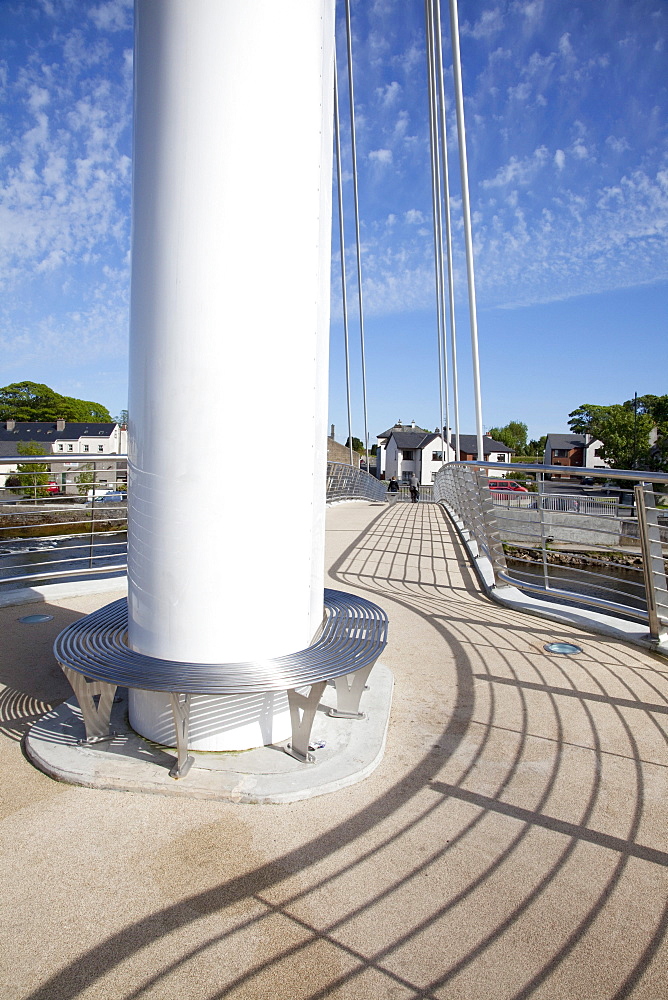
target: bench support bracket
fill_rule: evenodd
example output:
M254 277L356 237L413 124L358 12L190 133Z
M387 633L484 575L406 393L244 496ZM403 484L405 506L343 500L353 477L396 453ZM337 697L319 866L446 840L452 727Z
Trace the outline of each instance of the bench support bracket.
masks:
M312 684L307 695L302 694L296 689L288 690L288 697L292 729L292 740L285 748L286 752L302 763L315 763L315 757L309 753L309 745L312 726L316 711L326 686L326 680Z
M188 773L194 762L194 758L188 754L188 735L191 694L170 693L170 699L176 732L177 761L169 771L170 776L176 779L182 778Z
M337 696L337 707L329 709L328 715L335 718L364 719L366 714L359 710L361 696L366 687L366 681L375 663L369 665L353 673L339 676L335 680Z
M81 710L86 732L86 738L77 742L82 746L92 746L96 744L113 740L117 734L110 729L110 721L116 685L100 681L88 681L83 675L61 663L62 668L74 691Z

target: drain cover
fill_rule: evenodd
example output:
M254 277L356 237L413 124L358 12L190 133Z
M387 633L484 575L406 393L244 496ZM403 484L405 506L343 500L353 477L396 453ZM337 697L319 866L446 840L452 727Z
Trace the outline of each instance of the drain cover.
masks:
M22 617L19 620L19 622L27 624L34 624L49 621L53 619L53 615L41 614L35 614Z
M582 652L582 649L578 646L570 643L562 642L555 642L544 645L544 648L547 652L565 655L574 655Z

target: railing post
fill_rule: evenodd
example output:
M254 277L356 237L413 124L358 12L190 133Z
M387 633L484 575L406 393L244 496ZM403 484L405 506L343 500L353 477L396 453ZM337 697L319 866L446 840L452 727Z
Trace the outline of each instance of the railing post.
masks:
M494 574L495 584L499 586L498 573L507 571L505 555L494 508L493 499L487 485L489 479L483 470L475 468L475 478L487 547Z
M538 486L537 503L539 518L541 545L541 560L542 564L544 585L546 589L549 589L549 565L547 559L547 551L546 546L547 538L545 520L545 492L544 477L541 472L538 477Z
M650 635L653 640L659 642L668 638L668 589L657 512L654 500L654 493L652 485L648 483L639 483L634 488L640 540L643 559L643 568L648 614Z

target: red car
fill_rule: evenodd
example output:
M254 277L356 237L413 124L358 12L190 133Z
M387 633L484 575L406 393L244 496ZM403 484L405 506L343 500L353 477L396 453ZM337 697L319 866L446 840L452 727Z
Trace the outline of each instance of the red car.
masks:
M489 479L488 484L490 490L497 490L507 492L529 492L528 490L517 482L512 480L498 479Z

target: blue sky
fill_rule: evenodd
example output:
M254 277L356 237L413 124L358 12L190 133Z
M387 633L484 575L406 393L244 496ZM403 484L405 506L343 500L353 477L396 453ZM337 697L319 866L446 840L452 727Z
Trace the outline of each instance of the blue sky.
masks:
M615 403L638 393L668 393L668 230L668 144L666 135L668 3L664 0L460 0L461 39L475 252L484 426L520 419L528 423L531 436L567 429L567 413L582 403ZM80 0L0 0L2 23L0 42L0 283L0 384L27 379L47 383L60 392L103 402L115 415L126 405L132 112L132 4L123 0L85 3ZM439 419L423 11L423 0L352 0L370 439L400 418L434 428ZM444 0L444 46L449 117L462 432L474 432L462 232L446 4ZM362 437L362 426L346 88L341 81L350 313L354 376L353 433ZM338 239L334 238L330 417L342 441L347 433L338 271ZM339 66L345 67L343 3L338 4Z

